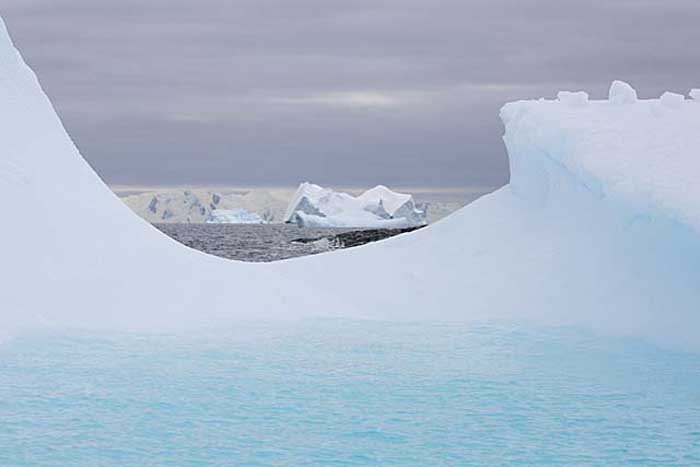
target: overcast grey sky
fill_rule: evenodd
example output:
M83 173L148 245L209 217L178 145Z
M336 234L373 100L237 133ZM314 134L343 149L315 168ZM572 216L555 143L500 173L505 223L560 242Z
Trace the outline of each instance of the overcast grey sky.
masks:
M558 89L586 89L595 97L603 97L612 78L632 81L643 97L656 96L666 89L685 93L700 83L700 0L125 0L2 0L0 11L21 52L36 71L84 156L108 182L124 184L170 184L289 185L305 180L326 184L349 185L491 186L506 183L509 174L498 113L501 104L514 99L555 95Z

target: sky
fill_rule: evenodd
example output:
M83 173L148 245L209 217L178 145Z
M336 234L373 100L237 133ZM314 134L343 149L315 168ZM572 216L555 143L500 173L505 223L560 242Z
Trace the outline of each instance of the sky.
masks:
M126 185L167 185L292 186L302 181L345 186L368 186L381 183L397 186L461 187L496 187L508 182L508 161L502 141L503 128L497 113L504 103L522 98L555 97L558 90L587 90L595 99L604 97L613 78L631 82L643 97L656 97L666 90L683 93L700 86L700 0L81 0L2 0L0 12L25 60L33 67L83 155L108 183Z

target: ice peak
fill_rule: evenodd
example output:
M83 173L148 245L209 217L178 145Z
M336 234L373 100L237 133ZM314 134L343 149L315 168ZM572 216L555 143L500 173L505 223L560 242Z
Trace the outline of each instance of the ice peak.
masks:
M9 34L2 17L0 17L0 64L3 68L2 72L5 73L4 67L11 64L19 61L19 54L15 48Z
M8 44L11 44L11 40L4 21L1 16L0 18L0 43L4 46Z
M561 102L571 107L583 107L587 105L589 101L589 97L588 93L581 91L577 92L565 91L560 91L557 96L557 99Z
M636 102L638 98L636 90L629 84L623 81L616 80L612 82L609 92L609 102L616 104L627 104Z
M668 108L673 108L671 109L679 108L685 100L685 96L678 94L670 92L664 92L660 99L661 104Z
M689 95L693 100L700 101L700 89L692 89L689 94Z

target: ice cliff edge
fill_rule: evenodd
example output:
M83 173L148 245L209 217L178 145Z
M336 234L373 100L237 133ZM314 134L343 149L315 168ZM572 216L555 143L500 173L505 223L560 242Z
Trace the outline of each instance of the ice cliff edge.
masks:
M523 101L505 105L500 113L506 129L504 139L509 153L511 172L511 187L514 193L537 204L552 205L566 199L566 191L577 187L629 217L662 218L685 225L700 234L700 101L668 92L656 99L639 100L635 90L626 83L617 81L612 84L608 100L590 101L586 93L560 92L556 100ZM698 96L691 90L691 96Z
M22 60L18 52L14 46L2 17L0 17L0 67L2 67L0 73L4 74L9 71L11 65L18 65L22 63Z

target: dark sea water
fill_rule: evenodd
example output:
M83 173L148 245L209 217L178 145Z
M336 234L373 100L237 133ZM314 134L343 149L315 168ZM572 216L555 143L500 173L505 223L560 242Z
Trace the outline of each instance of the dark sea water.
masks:
M254 262L267 262L326 252L334 248L328 241L322 241L307 243L293 242L297 239L309 238L314 239L358 229L333 229L329 228L319 229L302 228L291 224L274 224L256 225L234 224L154 224L158 229L178 241L192 248L214 255L236 260Z

